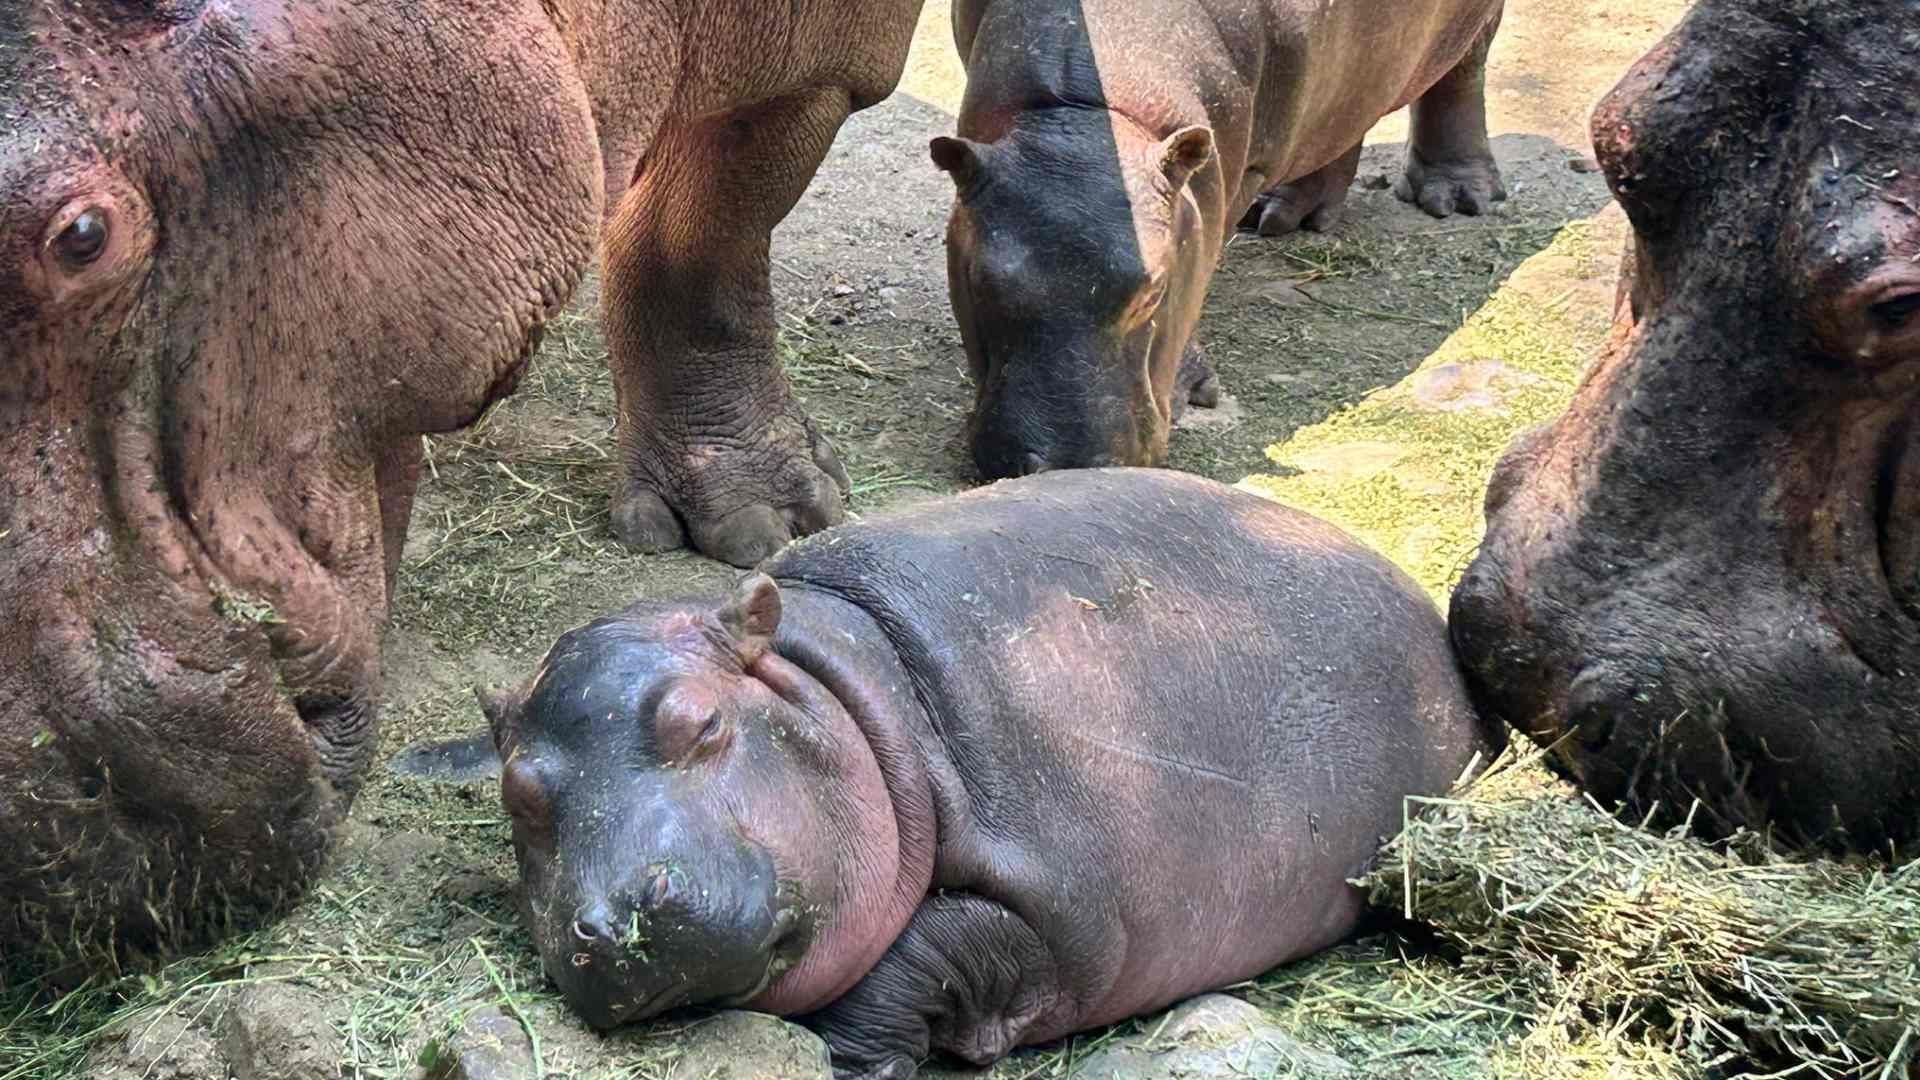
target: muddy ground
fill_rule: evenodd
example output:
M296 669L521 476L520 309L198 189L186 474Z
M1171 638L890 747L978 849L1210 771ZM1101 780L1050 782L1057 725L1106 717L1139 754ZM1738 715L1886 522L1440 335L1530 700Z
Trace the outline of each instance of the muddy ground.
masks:
M1557 411L1605 328L1622 225L1587 157L1586 117L1594 101L1685 7L1677 0L1513 0L1491 64L1490 119L1511 199L1489 218L1430 221L1383 190L1404 155L1405 115L1387 118L1373 134L1344 223L1329 235L1235 242L1214 285L1201 333L1230 398L1175 434L1171 465L1269 492L1340 522L1408 567L1439 597L1474 549L1485 468L1517 428ZM542 1066L555 1075L710 1076L721 1052L699 1032L721 1022L688 1015L602 1043L565 1019L513 919L508 831L489 786L426 787L380 770L361 797L335 870L297 911L264 932L145 978L87 990L52 1012L30 1002L0 1036L0 1077L212 1077L222 1054L245 1076L259 1026L289 1025L316 1071L254 1074L397 1077L445 1071L451 1032L479 1009L512 1040L540 1032ZM637 559L615 545L607 526L611 407L591 283L545 344L519 394L466 433L432 440L389 636L385 750L479 724L469 687L521 678L561 630L637 598L721 585L732 571L687 554ZM950 186L926 161L927 137L949 131L960 88L942 1L933 2L901 93L850 122L814 185L775 238L775 275L787 368L800 397L838 446L854 480L853 510L864 513L968 485L959 433L970 396L945 294L942 236ZM1448 979L1446 958L1422 953L1415 935L1378 935L1240 989L1275 1023L1368 1076L1534 1075L1527 1050L1540 1039L1529 1005L1484 999ZM1097 1046L1135 1030L1129 1026L1018 1054L995 1077L1061 1076Z

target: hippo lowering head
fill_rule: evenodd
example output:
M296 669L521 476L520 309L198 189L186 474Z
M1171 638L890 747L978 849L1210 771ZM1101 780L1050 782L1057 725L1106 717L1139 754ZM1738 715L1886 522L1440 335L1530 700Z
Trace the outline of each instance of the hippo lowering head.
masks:
M371 754L379 638L419 460L419 434L464 423L503 389L531 334L593 250L598 182L586 95L565 78L558 35L496 0L436 0L407 4L89 0L55 4L0 1L0 798L0 958L104 959L114 941L159 944L276 902L314 870Z
M1405 575L1326 524L1211 481L1159 469L1066 470L1007 482L819 534L785 548L725 599L643 604L564 636L524 688L489 703L531 931L553 978L585 1018L603 1028L681 1005L724 1002L801 1015L828 1039L838 1076L909 1080L932 1048L987 1065L1012 1048L1139 1014L1317 950L1350 932L1365 907L1351 880L1402 822L1404 796L1439 791L1500 740L1473 715L1437 610Z
M1356 172L1364 135L1379 117L1414 102L1413 136L1400 196L1431 214L1479 213L1504 194L1486 136L1482 91L1484 58L1501 16L1497 0L959 0L953 6L957 44L969 76L955 137L934 139L931 157L957 186L947 237L949 289L976 393L970 436L975 464L988 480L1062 468L1164 464L1172 425L1188 405L1217 404L1219 387L1193 337L1220 251L1242 221L1265 234L1332 227Z
M1500 465L1487 493L1488 537L1452 602L1453 636L1482 704L1557 749L1559 762L1601 798L1717 833L1772 824L1789 839L1876 849L1920 838L1920 335L1920 51L1913 0L1706 0L1603 101L1592 122L1597 152L1634 229L1613 339L1560 420L1519 440Z

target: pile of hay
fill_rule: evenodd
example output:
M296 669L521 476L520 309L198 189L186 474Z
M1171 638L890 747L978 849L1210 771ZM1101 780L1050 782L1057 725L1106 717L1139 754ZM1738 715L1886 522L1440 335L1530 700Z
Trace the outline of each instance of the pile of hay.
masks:
M1467 972L1505 986L1511 1000L1541 1002L1541 1017L1578 1039L1600 1029L1673 1050L1677 1057L1720 1075L1755 1074L1892 1080L1920 1077L1920 863L1845 862L1784 856L1750 833L1711 846L1676 832L1662 836L1619 821L1548 777L1535 756L1507 759L1451 799L1416 800L1418 815L1366 881L1378 906L1401 909L1461 947Z

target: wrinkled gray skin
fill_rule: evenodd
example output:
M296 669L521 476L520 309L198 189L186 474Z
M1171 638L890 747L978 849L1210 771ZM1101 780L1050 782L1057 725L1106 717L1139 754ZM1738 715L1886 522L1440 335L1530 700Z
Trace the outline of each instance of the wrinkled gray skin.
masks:
M1615 334L1560 419L1517 440L1490 481L1486 540L1452 600L1452 635L1481 705L1556 749L1552 760L1604 802L1662 823L1690 818L1703 834L1770 828L1784 840L1910 854L1920 829L1920 329L1920 4L1905 0L1705 0L1613 89L1592 118L1596 153L1635 230L1623 271Z
M932 1048L986 1065L1014 1048L1138 1014L1323 948L1352 931L1364 905L1349 881L1400 826L1404 796L1441 791L1499 737L1473 717L1431 601L1392 565L1321 521L1207 480L1156 470L1093 470L1016 480L826 532L787 548L729 598L642 604L564 635L525 687L489 701L532 932L552 977L587 1020L602 1028L688 1004L727 1002L803 1017L829 1040L840 1077L910 1077Z
M973 460L986 479L1071 467L1163 464L1172 423L1187 404L1213 405L1219 388L1194 341L1194 329L1218 256L1238 223L1267 235L1333 226L1354 176L1364 136L1380 116L1412 103L1412 143L1398 194L1434 216L1481 213L1505 195L1486 135L1483 94L1485 56L1500 19L1501 0L957 0L954 35L969 76L955 137L933 140L933 160L955 180L957 196L948 231L949 288L977 394L970 432Z

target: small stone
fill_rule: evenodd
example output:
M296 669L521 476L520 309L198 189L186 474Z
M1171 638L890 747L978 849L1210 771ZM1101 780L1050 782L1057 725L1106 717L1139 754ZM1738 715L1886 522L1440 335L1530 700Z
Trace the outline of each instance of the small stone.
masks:
M162 1014L156 1017L138 1016L123 1025L123 1035L106 1041L91 1053L83 1075L96 1080L228 1080L229 1066L210 1035L181 1016Z
M723 1012L689 1032L687 1046L670 1071L668 1080L832 1080L833 1075L828 1048L820 1038L809 1031L767 1014L735 1010Z
M879 289L877 294L879 298L890 303L898 300L903 294L900 288L892 286L887 286Z
M286 983L266 983L246 988L237 994L220 1023L220 1047L232 1067L235 1080L338 1080L343 1041L329 1018L332 1004L317 991Z
M1162 1024L1148 1022L1149 1033L1112 1041L1069 1073L1070 1080L1144 1080L1177 1076L1183 1080L1224 1080L1254 1076L1286 1077L1290 1080L1343 1080L1361 1075L1350 1064L1329 1053L1302 1044L1248 1003L1224 994L1208 994L1190 1000L1174 1009Z
M1598 162L1591 158L1583 157L1570 159L1567 163L1568 168L1575 173L1586 174L1597 172L1601 169Z
M1393 181L1386 172L1378 172L1370 174L1360 181L1360 186L1365 190L1371 190L1375 191L1386 190L1393 186Z
M431 1048L424 1058L427 1080L525 1080L534 1076L535 1068L531 1042L519 1021L498 1007L489 1007L470 1014L460 1029L442 1044Z
M831 291L832 295L836 297L845 297L853 295L855 291L853 287L844 283L835 285Z

